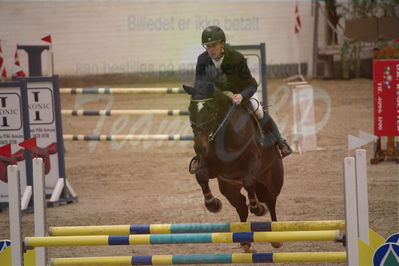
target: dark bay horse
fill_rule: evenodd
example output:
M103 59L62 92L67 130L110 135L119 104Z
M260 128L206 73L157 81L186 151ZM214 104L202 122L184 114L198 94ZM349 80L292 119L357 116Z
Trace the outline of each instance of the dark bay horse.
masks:
M199 159L199 167L195 175L204 195L206 208L212 212L218 212L222 209L221 201L213 196L208 184L210 179L217 178L220 191L237 211L241 222L246 222L249 214L245 196L240 193L242 186L247 191L249 202L249 210L257 216L264 215L268 208L272 221L277 221L276 212L276 200L282 188L284 176L282 160L277 146L273 142L267 143L268 138L263 136L250 114L242 105L233 105L231 99L224 94L210 83L203 83L195 87L183 86L186 92L192 96L189 108L190 118L194 134L194 149ZM240 243L247 253L250 248L250 243ZM271 243L275 247L280 247L282 243Z

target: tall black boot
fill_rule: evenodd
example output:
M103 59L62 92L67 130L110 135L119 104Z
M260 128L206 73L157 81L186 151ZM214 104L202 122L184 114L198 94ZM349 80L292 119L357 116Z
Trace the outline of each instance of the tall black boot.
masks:
M276 124L273 119L269 114L268 112L264 112L264 116L260 122L260 123L265 135L265 138L264 143L266 143L273 144L277 142L277 144L281 152L283 158L284 158L289 155L293 152L292 150L284 138L282 137L280 132Z

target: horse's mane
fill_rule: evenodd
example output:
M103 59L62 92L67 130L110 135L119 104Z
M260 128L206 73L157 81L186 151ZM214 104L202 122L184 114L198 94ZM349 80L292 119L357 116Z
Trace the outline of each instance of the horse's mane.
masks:
M232 103L231 99L220 90L219 89L215 87L214 90L213 95L212 95L217 103L220 110L220 113L223 114L227 113L229 109L232 105Z
M214 82L206 81L198 81L194 87L185 87L186 91L187 89L191 95L191 100L189 111L192 105L194 105L196 101L207 100L211 100L214 102L215 110L213 111L217 112L217 119L220 124L225 117L225 116L229 111L233 104L230 97L225 94L226 92L222 91L218 88L216 86ZM236 112L247 113L244 106L245 102L235 107L234 113Z

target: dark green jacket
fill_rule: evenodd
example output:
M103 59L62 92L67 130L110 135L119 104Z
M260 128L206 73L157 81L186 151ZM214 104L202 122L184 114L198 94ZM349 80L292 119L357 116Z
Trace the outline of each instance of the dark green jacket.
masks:
M240 93L245 99L249 99L256 91L258 85L256 81L252 76L248 67L247 62L243 55L239 52L233 49L225 47L224 50L224 56L221 68L221 72L217 76L209 73L216 73L216 68L212 60L206 51L198 56L196 68L196 73L195 82L208 81L214 82L219 89L231 91L236 94Z

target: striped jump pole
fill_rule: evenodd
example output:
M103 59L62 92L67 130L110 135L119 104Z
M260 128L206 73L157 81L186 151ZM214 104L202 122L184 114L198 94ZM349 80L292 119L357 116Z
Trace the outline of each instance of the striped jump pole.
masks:
M204 243L229 243L252 242L285 242L308 241L341 241L340 230L327 230L325 231L301 231L279 232L253 232L231 233L174 234L132 235L110 235L88 236L65 236L33 237L26 237L24 241L26 247L44 247L67 246L96 246L119 245L141 245L164 244Z
M212 254L169 255L137 256L124 256L102 257L68 258L57 258L53 259L51 265L55 266L78 265L161 265L186 264L226 264L271 263L298 262L346 262L346 252L290 252L288 253L252 253Z
M61 94L185 94L186 92L181 88L61 88L60 91Z
M61 114L67 116L103 116L126 115L158 115L179 116L185 116L189 115L189 114L188 110L155 110L149 109L151 110L61 110Z
M106 235L150 234L168 234L191 233L234 232L264 232L293 231L336 230L345 230L345 224L343 220L332 220L330 221L299 221L277 222L246 222L224 223L196 223L174 224L143 224L121 225L91 226L76 226L54 227L50 227L48 231L50 236Z
M125 135L74 135L64 134L62 138L66 141L125 141L123 140L130 141L159 141L157 140L166 141L193 141L193 136L187 135L167 135L163 134L149 135L131 135L133 134Z

